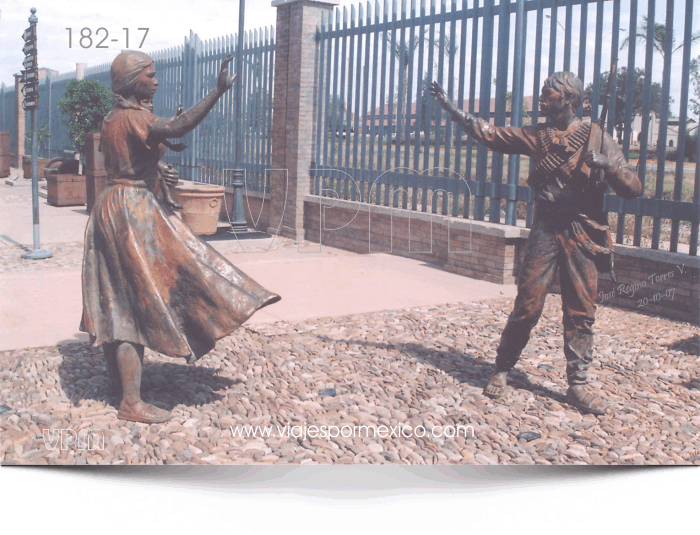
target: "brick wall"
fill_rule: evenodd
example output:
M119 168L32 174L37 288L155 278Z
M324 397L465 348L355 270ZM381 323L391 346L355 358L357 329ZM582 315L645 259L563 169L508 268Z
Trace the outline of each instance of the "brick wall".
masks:
M490 223L416 213L408 211L308 195L305 199L305 232L307 240L360 253L391 253L437 264L448 270L477 279L502 284L514 284L523 258L528 229ZM617 244L615 258L617 282L613 283L608 273L600 275L598 300L600 304L620 306L684 321L700 324L700 258L678 253L670 253ZM559 293L558 280L550 291Z
M441 265L451 271L482 280L503 284L515 283L515 261L524 243L522 237L527 235L527 229L484 222L470 221L388 208L313 196L305 197L305 233L308 240L361 253L391 253ZM323 217L323 231L319 236L320 222Z
M616 246L615 267L617 282L613 282L608 274L602 275L598 285L598 300L604 304L610 304L680 320L700 324L700 269L698 258L682 254L636 248L629 246Z

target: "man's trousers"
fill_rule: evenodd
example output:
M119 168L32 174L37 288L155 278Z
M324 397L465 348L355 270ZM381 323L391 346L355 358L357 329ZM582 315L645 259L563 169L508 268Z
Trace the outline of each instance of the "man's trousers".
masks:
M587 369L592 359L593 325L595 319L597 283L598 274L596 263L591 254L575 242L569 225L537 217L526 244L525 258L518 280L518 291L513 311L510 315L497 350L496 371L509 371L516 363L542 313L547 293L558 269L559 273L563 313L564 351L567 361L567 376L570 385L585 384Z

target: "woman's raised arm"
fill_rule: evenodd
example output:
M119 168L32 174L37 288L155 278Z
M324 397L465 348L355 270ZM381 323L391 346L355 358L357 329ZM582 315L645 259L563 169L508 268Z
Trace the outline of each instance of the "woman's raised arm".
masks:
M219 98L231 87L237 75L229 76L228 67L234 57L230 55L223 60L216 87L199 102L192 107L180 115L169 119L163 118L159 118L150 125L150 135L156 139L171 138L179 138L185 135L194 129L204 118L214 106Z

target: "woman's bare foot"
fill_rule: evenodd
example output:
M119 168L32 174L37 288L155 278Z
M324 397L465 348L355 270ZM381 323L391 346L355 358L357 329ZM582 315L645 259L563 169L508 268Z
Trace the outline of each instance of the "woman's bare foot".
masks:
M140 400L138 402L132 403L126 400L122 400L118 414L118 418L125 420L151 424L154 423L162 423L170 420L172 416L170 412L159 408Z
M492 375L484 389L484 394L490 397L494 398L498 398L503 397L506 388L507 382L507 376L508 372L497 372Z

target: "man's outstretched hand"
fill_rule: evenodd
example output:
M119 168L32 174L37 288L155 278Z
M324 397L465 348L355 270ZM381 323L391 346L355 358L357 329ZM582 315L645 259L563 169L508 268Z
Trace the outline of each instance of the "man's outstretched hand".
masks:
M428 89L429 93L439 101L443 106L450 103L445 92L441 86L436 82L434 81L429 84Z

